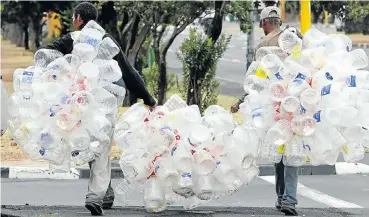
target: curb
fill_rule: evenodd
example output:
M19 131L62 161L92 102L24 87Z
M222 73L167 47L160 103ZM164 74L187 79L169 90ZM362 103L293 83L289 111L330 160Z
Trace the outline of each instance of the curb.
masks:
M353 49L354 48L358 48L367 49L369 48L369 43L354 43L356 44L352 44Z
M90 175L90 170L87 168L77 169L73 168L68 172L60 173L56 172L50 172L48 168L41 168L19 167L9 167L11 168L1 167L1 178L18 179L49 179L66 180L85 179L89 179ZM313 166L309 164L300 167L299 171L299 175L330 175L363 174L369 174L369 165L364 164L360 163L353 163L339 162L334 165L325 165ZM260 170L259 176L275 176L274 165L269 164L267 165L258 165ZM111 173L111 177L114 179L124 178L123 173L119 166L112 164Z

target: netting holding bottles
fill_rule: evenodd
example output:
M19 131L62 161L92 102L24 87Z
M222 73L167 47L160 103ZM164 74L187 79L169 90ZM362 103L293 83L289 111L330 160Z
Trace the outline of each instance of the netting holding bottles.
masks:
M112 83L121 79L122 74L117 62L112 58L120 51L110 37L104 37L105 32L96 22L90 21L81 31L73 32L73 50L70 54L64 55L57 50L45 49L38 50L34 56L34 65L27 68L15 70L13 78L14 93L9 100L10 123L9 127L15 140L24 152L33 160L44 160L50 163L52 169L64 169L68 171L72 162L76 165L82 165L92 161L97 155L109 155L115 123L117 119L118 107L123 101L125 94L125 89Z
M179 96L173 95L164 105L151 112L141 104L136 104L131 107L119 119L115 129L115 142L124 152L120 160L120 165L124 175L124 180L116 187L116 192L128 198L133 189L133 185L144 184L144 200L146 208L149 212L156 212L165 210L168 204L173 202L182 203L185 209L190 209L225 195L232 194L259 174L259 170L254 163L257 155L257 146L247 145L249 137L257 138L253 130L238 125L230 112L219 106L214 105L207 108L202 117L197 105L188 106Z
M258 52L255 61L249 69L244 84L244 89L249 93L240 109L247 124L254 127L262 136L263 143L260 149L260 156L274 163L280 162L282 158L285 165L294 166L301 166L306 162L307 156L312 165L327 164L334 165L341 152L346 162L357 162L364 157L364 146L368 146L368 115L369 91L368 87L369 77L369 71L363 69L368 66L368 57L364 50L360 49L352 50L352 42L350 38L344 35L333 34L327 35L315 29L310 29L301 41L294 33L286 31L279 38L279 47L265 47L263 52ZM289 55L276 55L284 52Z

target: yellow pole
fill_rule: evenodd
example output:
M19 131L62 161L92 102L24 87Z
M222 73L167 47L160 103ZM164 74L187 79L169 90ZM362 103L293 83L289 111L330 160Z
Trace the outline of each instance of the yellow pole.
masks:
M285 0L280 0L280 5L281 15L282 21L286 21L285 5Z
M324 11L324 24L327 25L328 25L328 11Z
M311 27L311 13L310 0L301 0L300 3L300 16L301 34L304 35Z

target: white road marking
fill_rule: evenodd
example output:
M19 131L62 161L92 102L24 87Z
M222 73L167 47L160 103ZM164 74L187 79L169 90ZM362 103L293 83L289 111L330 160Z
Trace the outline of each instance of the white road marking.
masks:
M73 168L71 168L69 172L60 173L56 172L55 173L50 171L49 168L39 168L19 167L14 167L9 169L9 179L59 179L70 180L79 179L79 171Z
M239 84L243 84L238 81L233 80L225 78L223 78L218 76L214 77L219 80L223 80L223 81L235 83Z
M354 163L340 162L335 163L336 173L340 175L351 174L369 174L369 165L364 164L360 163Z
M328 205L329 207L340 208L363 208L363 207L356 204L344 201L334 197L328 195L316 190L307 187L299 183L298 184L297 189L297 193L302 196L306 197L312 200ZM260 176L258 177L272 184L275 184L275 177L273 176Z

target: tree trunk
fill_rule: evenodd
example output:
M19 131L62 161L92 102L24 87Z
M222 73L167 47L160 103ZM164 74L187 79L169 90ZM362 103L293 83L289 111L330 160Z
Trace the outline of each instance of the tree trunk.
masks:
M158 103L159 105L163 105L166 99L167 82L167 78L166 59L165 54L160 54L159 72L158 89Z
M40 46L40 35L42 34L41 27L40 19L36 18L33 21L34 35L35 33L34 38L35 36L34 40L36 51Z
M24 39L24 46L26 50L29 50L29 36L28 27L28 23L26 23L23 25Z
M132 66L137 69L141 76L142 76L142 72L137 67L137 57L141 47L144 42L146 37L149 32L150 28L150 25L145 25L137 36L138 31L138 27L139 21L137 22L138 18L133 25L130 43L132 43L128 52L127 57L128 55L128 60ZM129 95L130 103L133 104L137 102L137 98L134 94L130 93ZM134 39L134 41L131 40Z

